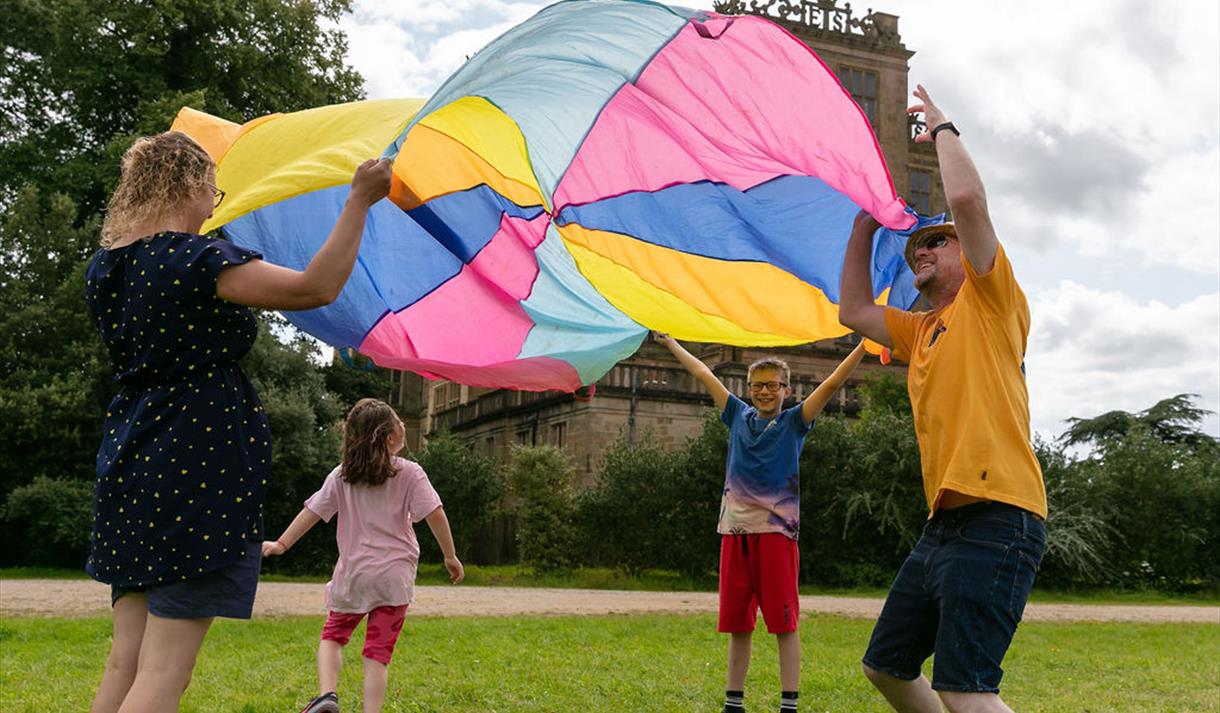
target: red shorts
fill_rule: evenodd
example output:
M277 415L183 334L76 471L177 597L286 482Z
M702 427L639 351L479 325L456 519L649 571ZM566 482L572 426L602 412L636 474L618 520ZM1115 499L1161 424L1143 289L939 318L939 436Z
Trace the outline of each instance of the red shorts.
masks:
M386 665L390 663L393 651L403 625L408 605L378 607L367 613L368 619L363 656ZM335 641L342 646L347 644L355 628L366 615L361 613L344 613L329 611L321 635L321 639Z
M776 634L797 631L799 615L799 602L797 584L799 565L798 543L780 532L742 535L722 535L719 580L719 617L718 630L723 633L751 632L755 629L757 613L760 607L769 633Z

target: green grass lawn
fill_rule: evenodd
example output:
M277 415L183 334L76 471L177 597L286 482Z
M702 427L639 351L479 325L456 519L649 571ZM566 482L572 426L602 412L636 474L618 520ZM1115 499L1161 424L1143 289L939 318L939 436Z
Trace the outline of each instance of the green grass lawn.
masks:
M715 633L714 616L649 615L598 617L435 618L409 616L391 668L386 711L717 711L722 698L726 638ZM1023 624L1006 662L1005 698L1018 711L1173 712L1220 710L1220 625L1044 624ZM218 620L207 640L182 710L275 713L299 710L315 686L314 657L320 617L240 621ZM36 713L87 709L107 651L110 621L99 619L9 619L0 623L0 710ZM869 621L814 615L803 619L802 711L887 711L860 675L858 661L872 625ZM778 671L772 636L758 636L747 689L748 710L776 710ZM361 633L346 650L340 693L347 711L358 710Z

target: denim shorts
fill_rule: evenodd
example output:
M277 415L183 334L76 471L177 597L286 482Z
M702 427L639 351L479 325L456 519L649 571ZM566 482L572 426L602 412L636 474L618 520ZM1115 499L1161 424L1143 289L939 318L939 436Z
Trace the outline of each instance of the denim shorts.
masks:
M1015 633L1046 546L1045 526L1036 515L1011 505L985 501L938 513L926 524L923 534L898 572L873 631L863 663L873 669L907 681L919 677L923 662L934 653L932 688L940 691L998 693L1002 672L1001 663Z
M147 597L147 612L161 618L190 619L221 617L250 620L261 566L261 542L247 541L245 558L235 563L191 579L132 588L111 586L112 607L122 596L131 593L143 593Z

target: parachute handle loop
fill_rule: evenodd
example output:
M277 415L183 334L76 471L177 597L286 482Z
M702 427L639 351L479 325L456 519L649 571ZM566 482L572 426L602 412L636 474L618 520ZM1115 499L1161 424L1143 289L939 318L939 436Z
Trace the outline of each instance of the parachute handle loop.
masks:
M735 18L725 18L725 22L718 32L714 32L704 22L691 19L691 23L700 37L707 39L719 39L730 26L735 22Z

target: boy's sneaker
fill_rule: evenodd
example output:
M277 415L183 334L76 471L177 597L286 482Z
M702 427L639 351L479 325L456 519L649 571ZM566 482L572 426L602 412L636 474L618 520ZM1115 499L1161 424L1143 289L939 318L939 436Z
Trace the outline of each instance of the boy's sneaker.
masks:
M300 713L340 713L337 694L334 692L328 692L313 699Z

